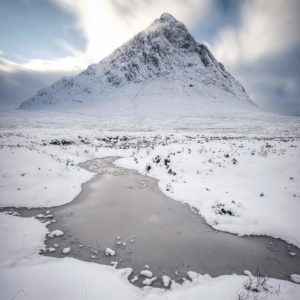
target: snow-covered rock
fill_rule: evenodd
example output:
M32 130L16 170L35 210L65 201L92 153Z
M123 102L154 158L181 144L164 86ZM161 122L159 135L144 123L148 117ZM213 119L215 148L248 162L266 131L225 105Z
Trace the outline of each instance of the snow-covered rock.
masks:
M137 275L134 275L134 276L131 280L132 283L136 282L139 278Z
M114 256L115 255L115 251L109 248L106 248L105 252L106 256Z
M139 273L142 275L149 278L153 277L153 274L150 270L146 269L144 270L143 270Z
M163 275L162 278L163 286L166 288L170 286L171 280L169 276L165 275Z
M252 109L257 109L248 96L243 87L215 58L206 45L197 43L184 25L169 14L165 13L149 26L100 62L92 65L75 77L65 78L39 91L31 98L21 104L20 109L35 109L62 110L71 109L88 111L99 114L138 114L154 115L159 112L165 115L196 115L208 112L228 112Z
M63 249L62 252L63 254L67 254L70 253L71 249L70 247L67 247Z
M157 278L158 277L155 277L151 278L147 278L143 280L143 284L146 285L151 285L153 281L154 282Z
M290 279L294 282L300 284L300 275L296 274L292 274L291 276L290 274Z
M63 231L57 229L55 230L54 230L47 235L50 237L58 237L63 235L64 234Z

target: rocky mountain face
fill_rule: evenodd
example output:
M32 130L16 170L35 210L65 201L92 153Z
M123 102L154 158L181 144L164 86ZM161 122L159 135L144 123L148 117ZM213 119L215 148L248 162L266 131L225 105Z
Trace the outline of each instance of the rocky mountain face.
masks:
M109 114L114 113L128 114L143 113L182 114L193 115L206 111L253 109L255 106L251 101L242 85L214 58L208 47L203 44L197 43L184 25L169 14L165 13L159 18L155 20L150 26L117 49L110 55L97 64L90 65L87 69L75 77L63 79L42 90L38 91L36 95L22 103L20 109L70 109L91 110Z

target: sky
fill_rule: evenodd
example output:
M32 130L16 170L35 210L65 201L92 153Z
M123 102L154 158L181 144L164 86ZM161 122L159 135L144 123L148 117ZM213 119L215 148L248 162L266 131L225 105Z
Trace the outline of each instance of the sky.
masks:
M14 110L22 101L32 96L40 89L65 76L75 75L92 63L98 62L137 33L144 29L164 12L168 12L185 24L197 41L206 43L216 57L244 86L253 101L265 110L283 114L300 115L300 1L296 0L0 0L0 110Z

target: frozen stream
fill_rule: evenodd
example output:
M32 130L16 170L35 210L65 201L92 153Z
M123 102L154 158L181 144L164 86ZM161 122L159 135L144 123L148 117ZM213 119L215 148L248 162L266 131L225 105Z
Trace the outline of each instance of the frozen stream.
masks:
M61 229L65 235L58 237L47 237L45 242L47 247L52 247L57 250L53 252L45 251L45 255L58 257L71 256L82 260L108 264L114 261L118 262L118 268L129 267L133 268L134 274L138 274L139 280L135 283L139 285L145 277L139 275L147 264L158 280L153 282L152 286L161 286L160 276L167 275L179 282L186 276L186 272L190 270L203 274L207 273L213 276L236 273L241 275L245 269L255 274L258 268L264 274L275 278L286 279L293 273L300 274L300 253L299 249L280 240L263 236L239 237L232 234L216 231L206 224L201 216L193 212L191 208L167 197L158 189L157 180L140 174L134 171L113 166L114 156L85 162L81 166L98 174L82 186L82 191L71 203L49 209L16 209L24 217L40 214L48 215L45 211L49 210L56 222L48 225L49 230ZM116 255L112 257L107 257L104 250L108 247L116 251ZM71 247L70 253L64 255L61 250L66 247ZM43 220L50 220L51 216L39 218ZM291 250L296 256L290 255Z

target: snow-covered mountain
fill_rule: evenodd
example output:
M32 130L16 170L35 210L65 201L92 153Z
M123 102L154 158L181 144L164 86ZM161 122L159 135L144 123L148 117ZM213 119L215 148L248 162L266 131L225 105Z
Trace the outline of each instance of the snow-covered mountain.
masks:
M208 48L203 44L197 43L184 25L169 14L165 13L148 27L97 64L90 65L87 69L76 76L71 78L65 78L37 92L36 95L21 104L20 109L67 110L75 110L96 112L100 114L177 115L196 115L206 113L238 112L257 109L248 96L244 88L214 57Z

